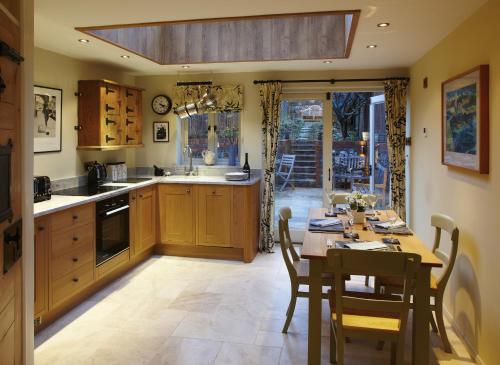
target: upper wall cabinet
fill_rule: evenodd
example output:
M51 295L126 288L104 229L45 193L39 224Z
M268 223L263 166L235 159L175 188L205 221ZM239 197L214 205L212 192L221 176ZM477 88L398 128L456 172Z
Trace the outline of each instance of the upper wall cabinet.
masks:
M134 147L143 147L142 140L142 89L128 86L123 86L107 80L80 80L79 84L78 103L78 149L107 150Z

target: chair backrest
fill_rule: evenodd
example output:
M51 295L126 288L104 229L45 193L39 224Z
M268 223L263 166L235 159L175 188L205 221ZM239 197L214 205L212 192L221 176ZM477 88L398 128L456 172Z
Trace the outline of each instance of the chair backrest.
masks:
M449 216L442 214L433 214L431 217L431 224L435 229L435 238L433 250L433 253L444 262L445 266L444 271L437 281L438 290L444 290L452 272L458 251L459 231L454 220ZM441 234L443 230L449 234L451 239L451 251L447 253L440 249L441 239Z
M332 193L333 198L332 199L332 203L335 204L347 204L347 196L350 194L346 193Z
M362 199L369 205L371 205L373 201L374 204L375 203L377 202L377 196L373 194L363 194Z
M338 326L342 327L342 317L345 309L392 314L400 318L400 336L404 336L410 305L410 298L415 285L416 274L420 265L421 259L420 255L411 253L351 250L347 249L329 249L327 253L327 271L334 273L335 287L335 302ZM403 295L401 300L383 300L372 298L356 298L345 294L342 286L345 275L357 275L387 277L395 277L403 280Z
M296 156L295 155L283 154L281 159L280 164L279 171L281 171L282 167L284 167L293 168L295 161Z
M284 207L279 210L279 228L280 246L283 257L288 271L291 279L293 281L297 279L297 273L295 267L293 266L293 262L300 261L300 257L295 250L290 236L288 220L292 218L292 213L290 207Z
M383 166L379 164L376 165L375 178L375 185L380 188L384 188L387 186L388 178L388 169Z

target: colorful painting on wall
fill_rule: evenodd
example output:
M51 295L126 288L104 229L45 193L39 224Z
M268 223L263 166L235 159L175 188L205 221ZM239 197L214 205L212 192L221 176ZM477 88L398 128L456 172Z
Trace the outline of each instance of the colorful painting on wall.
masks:
M62 149L62 100L62 90L58 89L38 86L34 86L34 153L49 152L60 152Z
M450 166L458 167L483 173L489 173L489 94L489 65L482 65L475 68L442 83L442 164Z

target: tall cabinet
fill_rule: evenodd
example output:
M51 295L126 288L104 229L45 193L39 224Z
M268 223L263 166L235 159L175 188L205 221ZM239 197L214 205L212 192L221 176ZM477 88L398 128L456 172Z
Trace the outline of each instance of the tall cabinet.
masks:
M131 86L120 85L108 80L80 80L78 95L78 124L76 128L78 132L78 149L107 150L135 147L143 147L142 140L142 89Z

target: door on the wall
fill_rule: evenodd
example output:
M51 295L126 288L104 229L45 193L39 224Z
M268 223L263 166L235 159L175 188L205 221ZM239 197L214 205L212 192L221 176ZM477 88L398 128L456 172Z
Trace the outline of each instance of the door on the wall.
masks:
M22 345L23 341L22 326L22 285L23 271L21 259L22 252L21 199L21 158L22 154L20 119L20 76L21 68L19 64L18 51L20 47L20 27L12 21L10 17L5 14L4 10L0 8L0 41L10 48L9 52L2 53L0 57L0 81L2 85L0 89L0 364L15 365L22 364Z
M307 229L307 217L309 208L326 206L327 195L331 188L331 151L332 143L331 138L332 116L331 103L326 94L313 93L309 94L285 94L281 102L279 139L276 163L275 188L275 230L277 230L280 207L290 207L292 211L292 218L289 223L292 240L298 242L302 241L304 234ZM277 233L274 237L279 237Z

